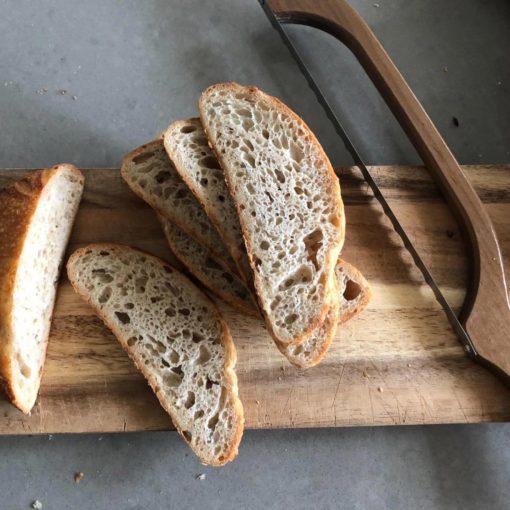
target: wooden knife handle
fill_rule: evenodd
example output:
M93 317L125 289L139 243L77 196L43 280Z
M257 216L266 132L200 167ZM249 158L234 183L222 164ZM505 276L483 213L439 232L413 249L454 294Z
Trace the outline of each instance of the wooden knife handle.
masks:
M470 241L472 268L472 276L460 318L476 349L475 358L510 377L510 309L501 254L494 227L481 201L431 120L384 49L368 26L355 10L344 0L266 0L266 4L280 22L309 25L327 32L342 41L355 55L385 100L439 186Z

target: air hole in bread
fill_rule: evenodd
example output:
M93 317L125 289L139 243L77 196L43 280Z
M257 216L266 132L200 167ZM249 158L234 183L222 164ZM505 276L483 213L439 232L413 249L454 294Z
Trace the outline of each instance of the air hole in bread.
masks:
M186 431L182 431L182 434L185 439L189 442L191 442L192 438L192 434L189 431L185 430Z
M199 365L203 365L208 362L211 358L211 354L210 352L205 345L200 345L199 352L199 356L196 361Z
M123 324L129 324L130 322L130 316L127 314L128 313L115 311L115 314L118 320Z
M255 166L255 159L252 155L245 152L242 157L244 161L252 167L254 168Z
M278 181L279 182L283 184L284 184L286 180L284 175L280 170L276 169L275 170L276 177Z
M140 277L135 280L135 289L136 293L145 293L145 286L148 280L148 277L144 276Z
M170 361L172 364L176 364L180 361L180 357L178 352L177 352L173 349L171 349L169 357Z
M219 420L219 416L217 412L216 414L211 417L208 421L207 425L209 429L214 430L215 430Z
M128 302L124 304L124 307L129 310L133 309L134 308L134 304L132 302Z
M187 308L183 308L178 310L179 314L183 315L184 316L189 316L190 314L190 310Z
M267 251L270 247L270 245L268 241L264 240L262 241L261 241L260 245L259 245L262 250Z
M171 178L171 176L170 172L166 171L161 171L157 173L155 177L156 182L160 184L167 181Z
M165 309L164 313L169 317L175 317L176 315L176 310L171 307L169 307Z
M192 341L195 343L199 343L203 341L205 339L203 335L197 332L193 332L192 335Z
M203 178L200 180L200 184L204 187L207 187L208 183L208 179L207 178Z
M206 380L205 388L208 390L212 388L213 386L218 384L217 382L212 380L211 378L207 377Z
M191 125L185 125L187 126L183 126L180 131L184 134L188 134L193 132L196 131L197 128L195 126Z
M288 315L285 318L285 324L290 325L294 323L299 317L297 314L293 313Z
M99 303L103 304L107 302L110 298L112 294L112 288L108 286L104 288L98 298Z
M362 289L360 285L352 280L348 279L346 283L345 292L344 290L343 296L347 301L351 301L354 300L359 297L359 296L362 291Z
M323 242L323 234L322 229L318 228L309 234L304 238L304 242L307 252L308 258L312 263L317 271L319 270L319 264L317 258L317 254L322 246Z
M191 391L188 391L188 392L184 406L186 409L190 409L195 403L195 393Z
M136 336L131 336L133 337L128 338L127 343L128 346L132 347L137 341L137 340Z
M111 283L113 280L113 276L107 273L105 269L97 269L92 271L93 276L101 283Z

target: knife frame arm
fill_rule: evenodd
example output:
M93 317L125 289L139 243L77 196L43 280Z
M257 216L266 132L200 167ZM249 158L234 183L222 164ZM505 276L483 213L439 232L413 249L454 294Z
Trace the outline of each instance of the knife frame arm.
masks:
M470 283L462 309L460 319L476 350L470 353L476 360L485 364L502 375L510 376L510 308L501 253L494 226L480 199L430 118L370 28L355 10L344 0L266 0L260 2L270 9L280 23L301 24L321 29L343 42L354 54L390 108L439 186L469 241L472 271Z

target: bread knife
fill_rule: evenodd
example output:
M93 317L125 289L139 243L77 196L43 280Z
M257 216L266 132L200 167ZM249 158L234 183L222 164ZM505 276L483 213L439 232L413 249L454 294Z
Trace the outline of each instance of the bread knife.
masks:
M442 307L453 329L468 355L489 368L509 383L510 379L510 306L501 253L494 226L480 199L445 142L418 100L372 31L358 13L344 0L259 0L268 18L293 56L346 148L353 158L403 243ZM308 69L286 32L284 24L299 24L321 29L341 41L351 50L383 97L409 138L442 192L469 242L471 269L470 283L459 317L451 307L374 180L358 151Z

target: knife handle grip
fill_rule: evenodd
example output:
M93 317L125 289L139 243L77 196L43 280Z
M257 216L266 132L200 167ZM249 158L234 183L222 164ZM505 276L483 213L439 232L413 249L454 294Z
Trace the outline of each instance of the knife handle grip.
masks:
M351 50L383 97L436 181L469 240L472 266L472 276L461 314L461 320L476 350L472 355L479 361L510 377L510 308L501 253L493 225L481 201L446 144L416 97L374 34L358 13L344 0L265 0L266 8L270 9L280 23L302 24L318 28L336 37Z

